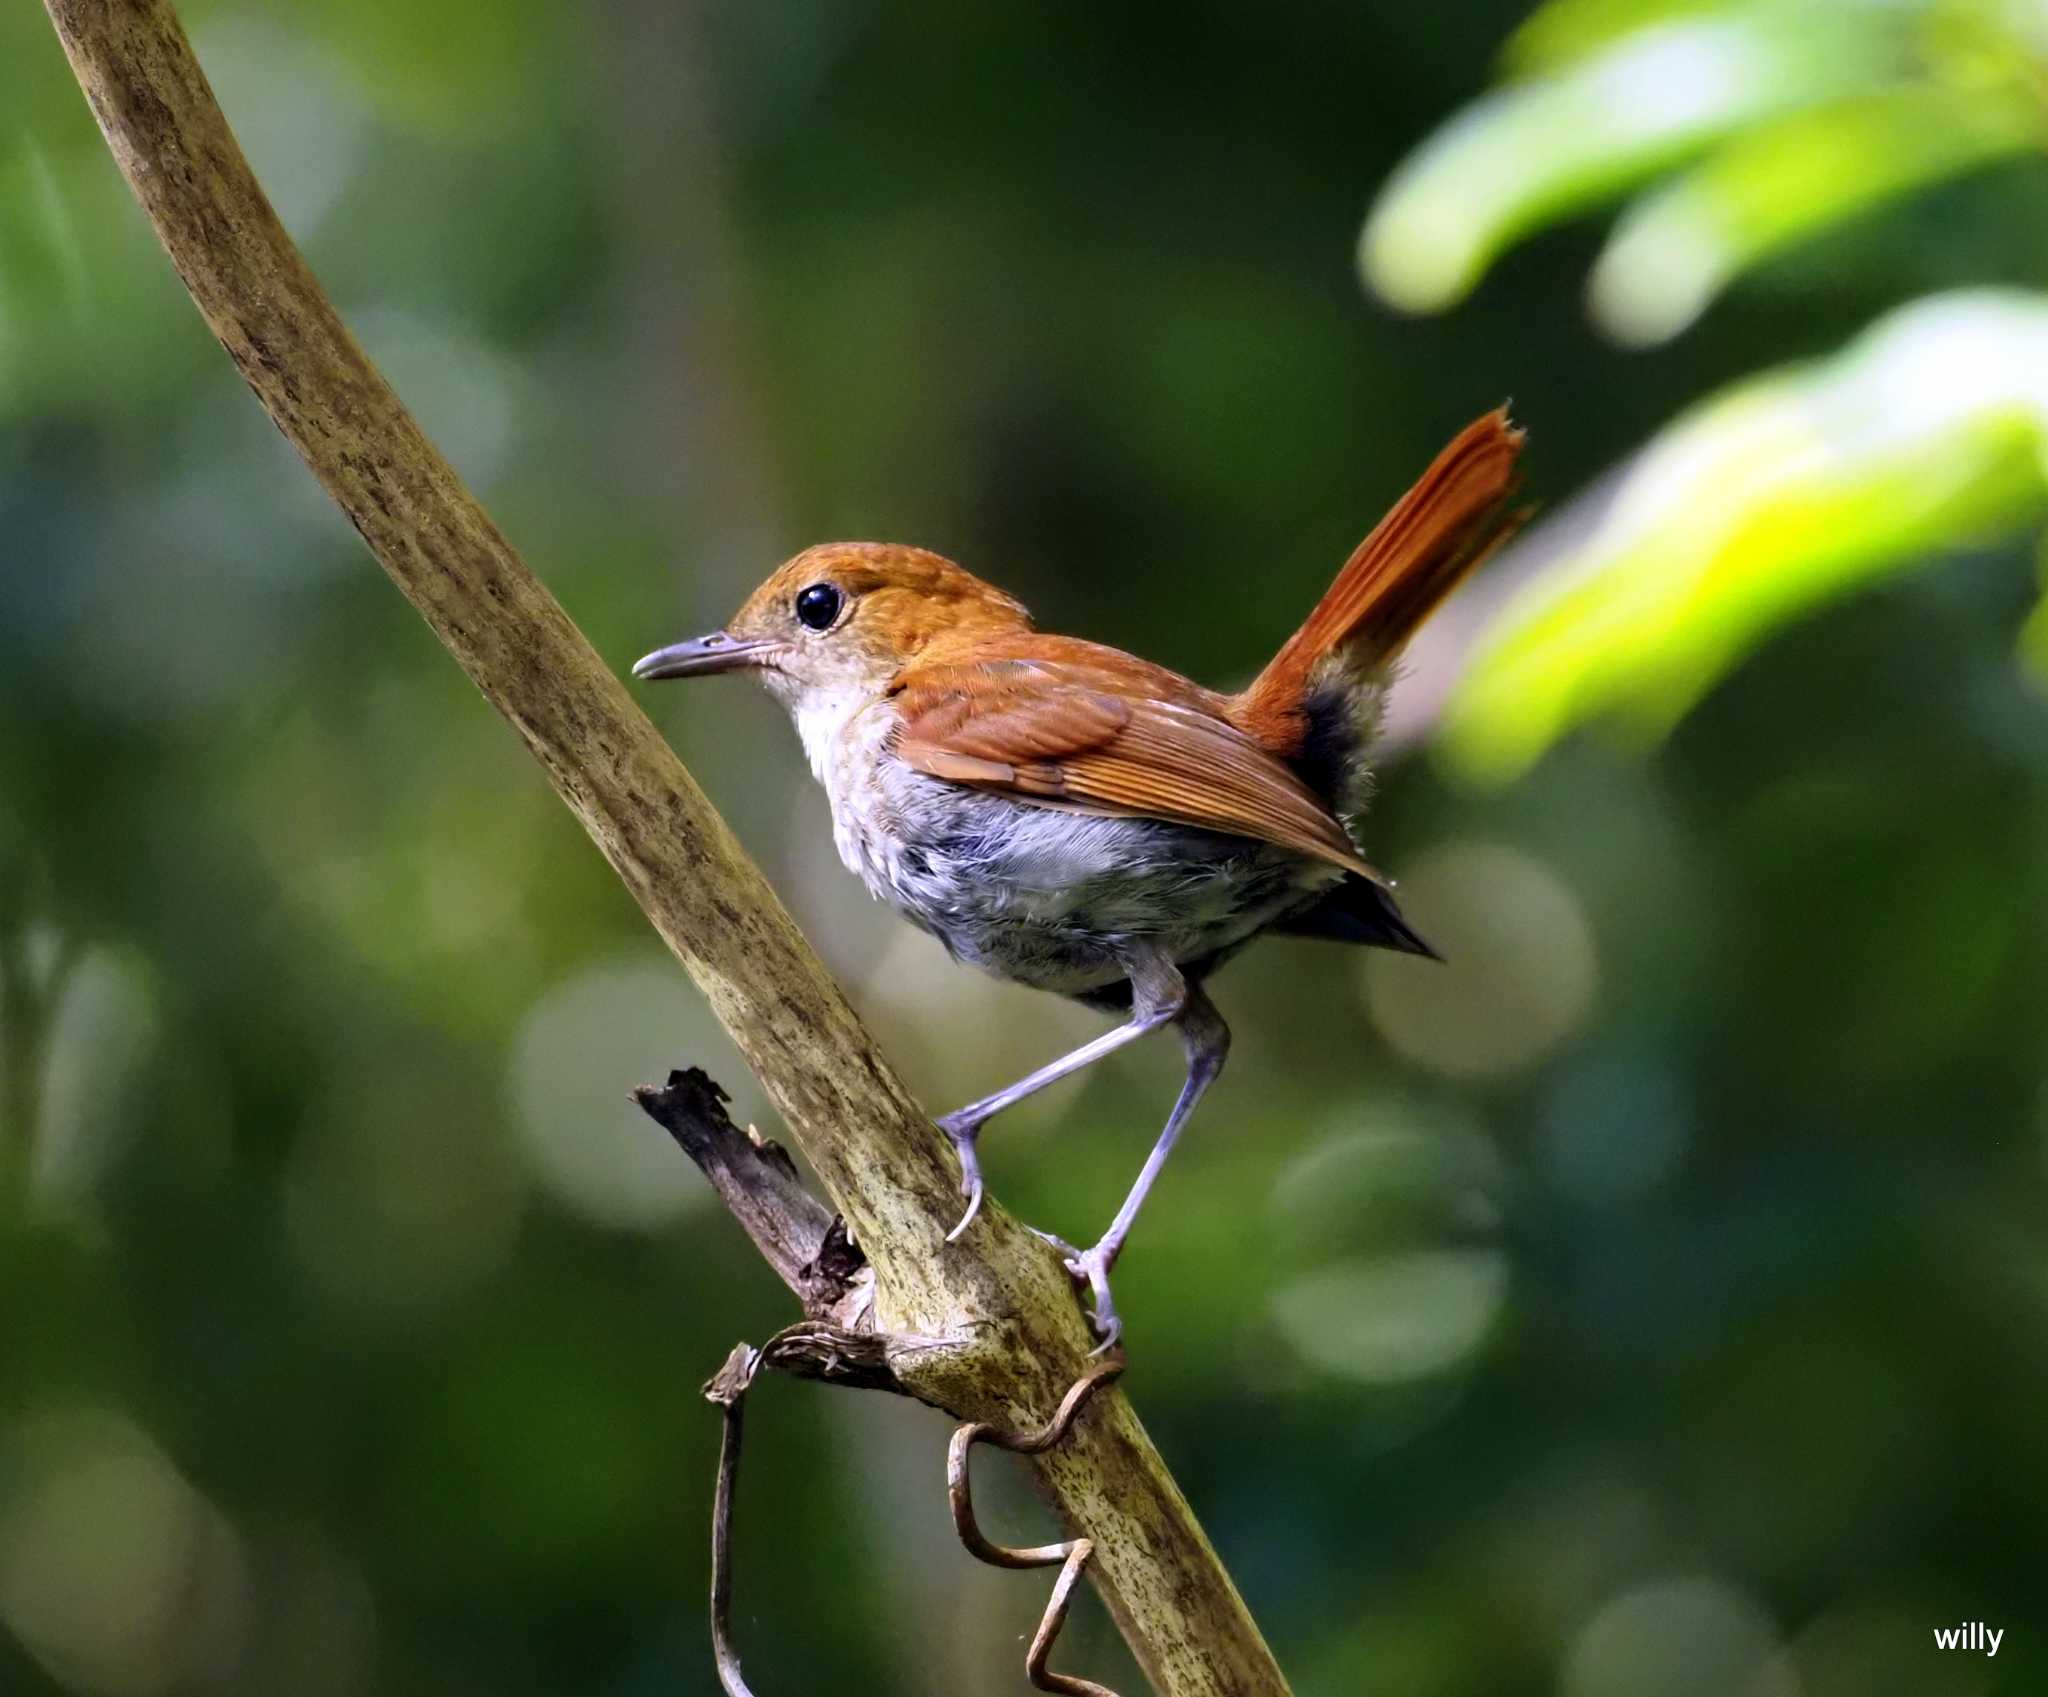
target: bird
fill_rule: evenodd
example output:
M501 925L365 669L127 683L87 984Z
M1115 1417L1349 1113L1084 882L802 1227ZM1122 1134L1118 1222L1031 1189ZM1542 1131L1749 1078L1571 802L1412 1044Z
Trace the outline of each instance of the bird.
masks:
M1038 630L1021 602L941 555L905 545L852 541L811 546L774 570L723 629L647 653L631 670L642 681L751 671L787 709L830 807L838 856L875 896L936 938L957 962L1124 1017L1112 1030L937 1121L957 1153L966 1208L947 1243L969 1230L986 1194L978 1146L983 1127L1006 1108L1149 1034L1174 1027L1184 1050L1185 1080L1141 1171L1104 1234L1086 1251L1045 1232L1088 1297L1100 1350L1115 1346L1123 1332L1109 1280L1140 1210L1195 1108L1224 1067L1231 1035L1205 988L1214 971L1264 933L1320 938L1437 958L1396 906L1392 882L1364 857L1361 829L1373 788L1372 755L1399 655L1424 620L1527 516L1516 505L1523 434L1502 406L1467 425L1352 553L1304 622L1242 690L1225 694L1113 646Z

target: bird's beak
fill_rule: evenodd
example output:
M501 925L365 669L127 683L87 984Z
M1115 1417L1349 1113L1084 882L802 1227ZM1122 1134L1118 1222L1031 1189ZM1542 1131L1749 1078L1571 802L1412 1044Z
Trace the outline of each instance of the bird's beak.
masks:
M723 631L718 631L656 650L637 661L632 668L634 678L651 680L704 675L768 664L777 645L767 641L738 639Z

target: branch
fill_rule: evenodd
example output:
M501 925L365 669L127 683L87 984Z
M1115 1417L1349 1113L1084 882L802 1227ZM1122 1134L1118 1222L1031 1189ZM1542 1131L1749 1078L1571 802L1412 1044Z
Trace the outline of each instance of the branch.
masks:
M848 1238L843 1223L805 1189L790 1157L780 1145L737 1128L726 1111L727 1093L698 1068L672 1072L665 1086L638 1086L632 1097L646 1113L666 1130L696 1165L778 1275L800 1299L807 1316L853 1327L872 1323L872 1283L864 1254Z
M215 101L168 0L46 0L46 7L112 153L202 315L269 415L471 680L512 726L730 1032L873 1267L875 1321L889 1332L940 1341L897 1366L908 1389L962 1417L1022 1430L1040 1423L1082 1371L1090 1334L1055 1255L1001 1209L987 1208L965 1241L943 1242L957 1207L954 1167L943 1139L900 1082L753 863L639 707L436 451L353 339L272 210ZM1065 1523L1097 1548L1092 1573L1139 1662L1162 1697L1285 1697L1286 1685L1224 1570L1118 1386L1104 1393L1036 1469Z

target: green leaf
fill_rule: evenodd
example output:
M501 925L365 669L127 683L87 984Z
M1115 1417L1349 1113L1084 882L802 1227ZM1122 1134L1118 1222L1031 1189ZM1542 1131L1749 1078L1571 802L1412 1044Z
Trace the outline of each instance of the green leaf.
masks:
M1505 62L1513 74L1525 75L1553 69L1646 27L1679 18L1729 10L1728 0L1548 0L1515 29L1502 53Z
M1868 94L1796 113L1731 142L1670 187L1638 202L1623 216L1592 274L1589 293L1595 319L1615 339L1640 346L1665 340L1687 328L1732 279L1771 255L1890 200L1941 179L2042 145L2043 113L2036 103L2001 93L1928 86Z
M1494 258L1517 238L1560 216L1604 202L1739 129L1801 107L1842 97L1895 74L1905 61L1905 38L1893 8L1815 6L1791 14L1765 10L1696 16L1637 31L1592 56L1491 93L1453 120L1398 170L1372 211L1361 238L1360 262L1368 282L1392 304L1413 311L1442 310L1467 294Z
M1743 654L1786 620L1952 544L2011 530L2048 509L2048 295L1975 290L1928 298L1887 317L1834 359L1754 378L1678 420L1633 462L1582 544L1510 601L1485 634L1447 712L1442 749L1454 769L1479 782L1504 782L1528 768L1575 723L1613 714L1642 742L1658 739Z

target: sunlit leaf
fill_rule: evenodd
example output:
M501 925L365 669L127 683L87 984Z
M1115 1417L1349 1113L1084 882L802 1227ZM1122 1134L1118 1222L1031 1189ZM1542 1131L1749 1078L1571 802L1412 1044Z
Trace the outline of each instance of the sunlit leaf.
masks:
M1743 127L1800 107L1842 97L1890 74L1905 46L1888 7L1852 11L1818 6L1793 17L1770 12L1699 16L1645 29L1553 74L1517 82L1481 100L1436 135L1395 174L1366 223L1360 261L1369 283L1393 304L1413 311L1440 310L1466 295L1494 257L1520 236L1557 217L1607 200Z
M1679 18L1728 10L1727 0L1547 0L1516 28L1503 50L1503 59L1514 73L1528 74L1551 69L1645 27Z
M1503 781L1524 770L1574 724L1600 714L1616 714L1644 741L1662 735L1750 646L1789 617L1963 539L1999 534L2048 509L2048 296L1975 290L1927 299L1888 317L1833 360L1764 375L1710 401L1665 430L1628 469L1579 548L1510 602L1486 634L1447 714L1444 748L1453 765L1475 780Z
M1634 205L1619 223L1590 280L1591 306L1599 324L1618 340L1642 345L1670 338L1690 325L1729 281L1761 260L1825 228L1919 187L2042 144L2044 112L2033 102L1927 86L1867 95L1796 113L1731 142L1674 184Z

